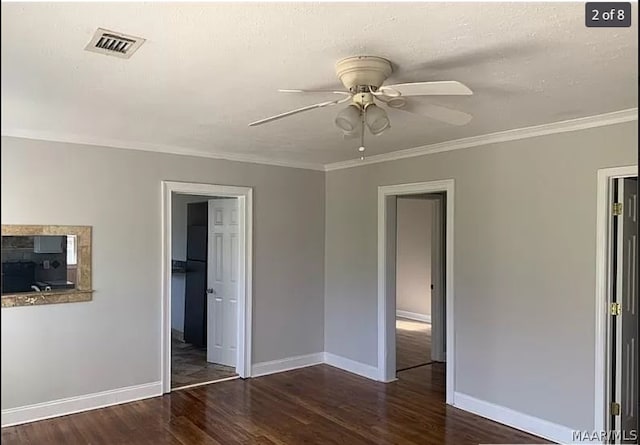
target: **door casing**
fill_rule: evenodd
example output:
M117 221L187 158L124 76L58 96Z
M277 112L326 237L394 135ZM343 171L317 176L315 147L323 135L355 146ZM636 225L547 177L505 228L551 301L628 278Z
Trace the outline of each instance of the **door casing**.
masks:
M446 194L445 252L446 344L446 403L453 405L455 384L454 301L454 258L453 254L454 238L454 179L416 183L378 186L378 345L377 380L387 382L396 381L395 332L395 295L396 273L395 263L396 235L396 196L409 195L442 192Z
M173 193L182 194L188 194L214 197L234 197L238 199L239 217L239 252L243 252L242 259L239 263L238 278L239 283L238 296L238 312L237 329L238 333L236 371L241 378L247 378L251 376L252 355L252 300L253 278L252 274L253 254L253 191L251 187L243 187L197 183L162 181L162 255L162 287L161 316L162 324L160 340L161 359L160 364L163 393L171 392L171 277L172 251L171 238L172 208L171 201Z

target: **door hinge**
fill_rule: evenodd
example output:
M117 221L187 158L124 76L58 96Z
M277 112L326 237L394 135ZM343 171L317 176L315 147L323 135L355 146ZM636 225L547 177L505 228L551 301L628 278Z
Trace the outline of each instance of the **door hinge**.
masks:
M623 204L621 203L614 203L612 207L612 214L615 216L619 216L623 214Z
M621 311L621 305L618 303L611 303L610 308L610 313L611 315L616 316L620 315Z
M616 402L612 402L610 407L611 415L616 416L620 415L620 404Z

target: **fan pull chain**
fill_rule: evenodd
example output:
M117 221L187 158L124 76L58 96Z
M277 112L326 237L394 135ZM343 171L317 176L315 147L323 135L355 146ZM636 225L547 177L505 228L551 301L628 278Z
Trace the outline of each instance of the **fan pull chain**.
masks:
M362 119L361 126L361 142L360 146L358 150L361 153L360 160L364 160L365 159L364 154L365 148L364 144L365 126L365 109L363 106L361 114Z

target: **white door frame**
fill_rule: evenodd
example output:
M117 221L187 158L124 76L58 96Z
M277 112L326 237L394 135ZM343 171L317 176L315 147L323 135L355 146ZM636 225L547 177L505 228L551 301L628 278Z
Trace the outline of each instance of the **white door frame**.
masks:
M242 379L251 377L252 337L252 269L253 211L252 188L198 183L192 183L168 181L162 181L162 293L161 316L162 323L161 338L161 374L163 393L171 392L171 303L172 249L171 234L172 212L172 193L209 196L214 197L234 197L238 199L239 209L239 250L245 255L239 255L240 263L238 268L240 285L238 291L238 297L237 326L238 330L236 371Z
M396 356L388 351L395 351L395 292L391 287L387 290L387 283L395 283L395 262L387 262L388 250L387 241L388 221L387 198L394 196L441 192L446 192L446 233L445 248L446 262L445 266L446 324L446 403L453 404L455 367L454 366L455 353L454 330L454 260L453 256L454 238L454 179L416 183L378 186L378 367L378 380L388 382L396 379Z
M612 184L614 179L638 176L638 165L599 169L597 173L597 198L596 245L596 275L595 362L594 431L605 431L610 430L607 407L610 402L609 391L610 384L609 329L609 313L611 281L609 278L612 272L610 258L612 250L611 207L613 200L613 191Z

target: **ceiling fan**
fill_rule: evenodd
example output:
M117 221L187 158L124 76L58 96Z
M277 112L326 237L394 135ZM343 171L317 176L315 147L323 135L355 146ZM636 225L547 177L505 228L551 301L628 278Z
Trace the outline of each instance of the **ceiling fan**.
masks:
M392 64L384 58L373 56L356 56L339 60L336 65L336 73L346 90L320 90L282 89L277 91L285 93L320 94L336 94L342 96L337 99L318 103L279 114L250 123L249 126L257 126L300 113L320 108L347 103L347 107L340 111L335 118L335 123L344 133L345 139L360 136L361 143L358 149L363 160L365 148L364 141L365 127L374 135L379 135L390 127L390 122L384 109L375 104L377 100L387 107L421 115L452 125L466 125L472 118L471 114L432 104L421 103L410 98L418 96L457 95L473 95L472 91L462 83L455 81L440 81L403 83L391 85L383 85L384 81L392 74Z

